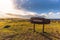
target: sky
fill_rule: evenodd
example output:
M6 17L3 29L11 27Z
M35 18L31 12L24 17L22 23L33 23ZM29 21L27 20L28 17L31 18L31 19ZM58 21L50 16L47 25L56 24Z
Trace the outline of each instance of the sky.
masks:
M22 7L22 8L26 9L30 11L35 11L33 12L41 13L46 12L46 13L51 11L56 12L60 11L60 0L24 0L26 1L22 0L25 2L23 4L23 1L21 6L20 5L21 3L22 2L17 0L17 4L19 4L18 7Z
M26 18L24 17L28 18L34 16L45 16L46 18L53 19L60 19L60 0L0 0L0 16L2 19L4 15L4 18L8 18L6 17L11 18L16 18L14 17L21 18L19 17Z

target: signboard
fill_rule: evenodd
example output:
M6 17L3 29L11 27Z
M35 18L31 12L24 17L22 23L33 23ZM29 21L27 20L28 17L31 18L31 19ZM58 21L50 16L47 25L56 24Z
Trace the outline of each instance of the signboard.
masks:
M35 24L43 24L43 30L42 28L43 31L42 32L44 33L44 24L50 24L50 19L48 19L40 17L32 17L30 20L30 22L34 24L33 28L34 32L36 32L35 28Z
M31 23L40 24L50 24L50 20L48 19L37 17L33 17L30 19Z

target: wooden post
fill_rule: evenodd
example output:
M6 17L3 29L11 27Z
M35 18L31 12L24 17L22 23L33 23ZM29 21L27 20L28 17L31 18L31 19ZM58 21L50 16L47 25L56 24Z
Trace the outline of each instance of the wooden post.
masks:
M44 23L43 26L43 30L42 28L43 31L42 32L44 33Z
M35 29L35 24L34 22L33 31L33 32L37 31Z

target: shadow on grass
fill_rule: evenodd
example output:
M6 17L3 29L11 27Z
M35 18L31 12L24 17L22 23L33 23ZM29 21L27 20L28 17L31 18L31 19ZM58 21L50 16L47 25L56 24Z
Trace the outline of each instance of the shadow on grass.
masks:
M46 32L44 34L51 36L55 38L60 39L60 37L54 35Z
M50 36L45 34L46 33L40 33L41 35L50 40L53 40L51 36L50 38Z
M49 39L49 40L53 40L53 37L59 39L60 39L60 37L54 35L46 32L43 33L35 32L38 33L43 36Z

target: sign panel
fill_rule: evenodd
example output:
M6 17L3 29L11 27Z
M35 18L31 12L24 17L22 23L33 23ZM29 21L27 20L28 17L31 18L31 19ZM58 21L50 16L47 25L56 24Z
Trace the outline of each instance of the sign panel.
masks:
M30 19L31 23L40 24L50 24L50 19L48 19L37 17L33 17Z

